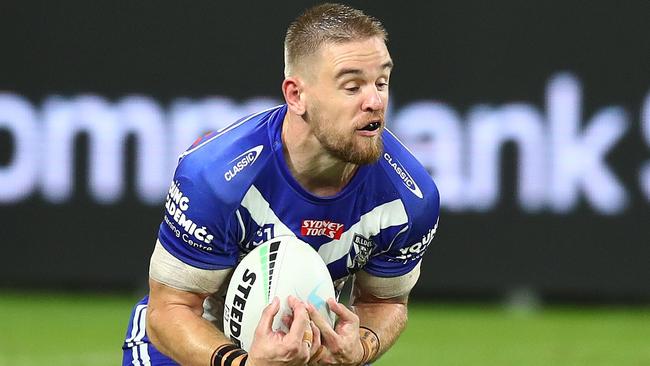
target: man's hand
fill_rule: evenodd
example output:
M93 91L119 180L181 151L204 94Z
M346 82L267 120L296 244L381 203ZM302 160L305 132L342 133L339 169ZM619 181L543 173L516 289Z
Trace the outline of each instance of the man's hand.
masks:
M274 318L280 307L280 300L276 297L264 310L256 330L249 354L247 365L252 366L304 366L320 347L320 331L310 320L305 303L289 295L288 302L293 312L292 318L284 322L290 322L289 332L273 331L272 327Z
M313 360L310 361L310 365L332 365L355 366L359 365L364 356L363 348L361 342L359 332L359 317L344 305L338 303L333 299L328 299L327 303L329 307L338 317L338 321L333 329L312 304L307 304L307 309L310 317L320 331L324 348L321 354Z

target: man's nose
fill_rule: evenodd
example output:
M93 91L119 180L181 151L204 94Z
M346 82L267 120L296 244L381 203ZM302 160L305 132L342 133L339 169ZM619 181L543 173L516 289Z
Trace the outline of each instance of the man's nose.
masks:
M366 94L362 106L362 110L370 112L375 111L381 110L383 107L383 101L381 97L380 92L375 88L371 88Z

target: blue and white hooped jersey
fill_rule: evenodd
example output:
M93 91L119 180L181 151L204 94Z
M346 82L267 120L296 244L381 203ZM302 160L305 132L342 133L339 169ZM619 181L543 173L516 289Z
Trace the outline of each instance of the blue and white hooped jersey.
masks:
M285 104L245 118L222 130L205 136L195 142L189 150L182 154L166 199L164 219L159 229L159 240L166 250L184 263L203 269L223 269L236 266L240 258L262 242L278 236L293 235L310 244L324 260L334 281L342 279L362 268L371 275L382 277L395 277L410 272L420 260L435 235L439 213L439 196L435 184L422 166L388 130L383 132L384 151L377 163L361 166L346 187L335 196L319 197L308 192L293 178L284 159L281 132L282 122L287 110Z

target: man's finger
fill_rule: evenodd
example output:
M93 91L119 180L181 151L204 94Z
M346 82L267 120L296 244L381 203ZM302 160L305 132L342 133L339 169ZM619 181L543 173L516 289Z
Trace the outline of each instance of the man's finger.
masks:
M327 303L330 308L339 318L339 320L346 322L358 322L358 316L344 305L336 302L336 300L332 298L327 300Z
M310 320L310 326L312 331L313 337L313 342L314 346L320 346L321 342L321 334L319 329L312 320L311 322Z
M282 317L282 321L283 323L286 327L288 329L290 328L293 321L293 315L291 314L284 314Z
M289 342L302 342L302 338L306 331L311 332L309 318L305 304L299 301L293 301L289 300L288 302L293 312L293 321L289 330L287 337Z
M307 346L309 348L313 347L312 346L313 340L313 333L311 329L309 330L304 332L302 340Z
M278 312L280 307L280 303L278 298L274 296L274 298L270 304L266 306L262 313L260 320L258 324L257 330L261 330L264 333L272 332L273 319Z
M292 308L298 304L303 302L299 299L291 295L290 294L287 298L287 304L288 304L290 308Z
M316 354L317 353L322 353L322 349L320 349L321 345L321 340L320 331L313 321L310 321L310 325L313 336L313 343L310 352L310 363L314 361L317 361Z
M312 353L308 362L308 366L314 366L319 364L319 362L327 351L325 347L321 345L320 347L316 348L314 346L314 349Z
M318 311L312 304L308 303L307 306L307 310L311 319L315 326L319 329L321 334L324 341L323 343L327 343L332 341L338 336L327 320L323 318L321 314Z

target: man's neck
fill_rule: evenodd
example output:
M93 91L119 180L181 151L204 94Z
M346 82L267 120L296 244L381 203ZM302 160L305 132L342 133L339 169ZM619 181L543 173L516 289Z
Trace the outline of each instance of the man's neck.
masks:
M298 116L293 115L287 112L282 125L283 152L290 172L303 188L315 195L322 197L335 195L347 185L356 172L359 165L343 162L324 150L320 143L313 134L309 125Z

